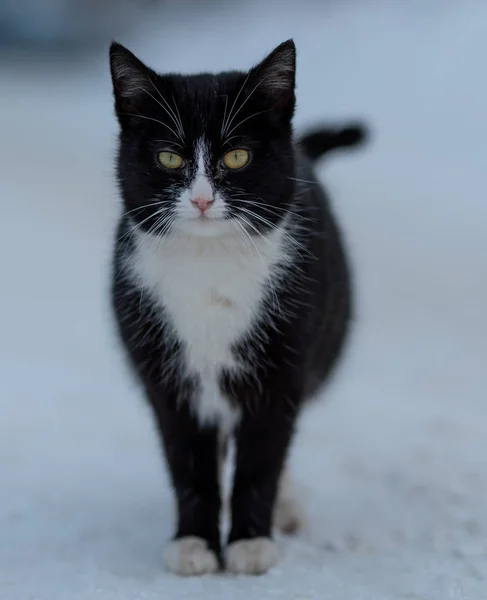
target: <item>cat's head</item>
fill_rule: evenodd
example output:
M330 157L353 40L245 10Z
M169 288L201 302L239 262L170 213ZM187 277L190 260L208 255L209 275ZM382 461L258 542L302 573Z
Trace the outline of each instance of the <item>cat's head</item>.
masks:
M292 191L294 169L291 122L295 105L295 45L291 39L279 46L259 64L247 72L189 75L157 74L122 46L114 42L109 50L116 112L121 128L118 162L118 174L126 211L137 226L158 236L172 229L180 229L192 235L208 236L237 235L242 226L249 233L262 232L279 222L285 215Z

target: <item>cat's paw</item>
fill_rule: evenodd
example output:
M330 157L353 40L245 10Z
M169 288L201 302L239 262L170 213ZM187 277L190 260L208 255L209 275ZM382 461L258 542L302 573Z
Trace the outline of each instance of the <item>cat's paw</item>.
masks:
M239 540L229 545L226 551L226 568L231 572L237 574L259 575L265 573L278 562L278 550L276 545L270 538L256 538L249 540Z
M304 527L306 520L304 510L299 500L294 497L282 497L277 500L274 517L274 524L281 532L287 535L292 535L297 533Z
M185 537L173 541L168 544L164 552L164 564L167 571L184 576L193 576L214 573L219 570L219 563L216 555L213 551L209 549L206 540L196 537Z

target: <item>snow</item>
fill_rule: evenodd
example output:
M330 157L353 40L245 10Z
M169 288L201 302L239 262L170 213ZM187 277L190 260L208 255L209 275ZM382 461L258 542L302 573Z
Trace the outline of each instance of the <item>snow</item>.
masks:
M297 477L308 512L309 528L295 539L278 538L283 560L262 578L236 578L226 575L181 580L162 571L162 550L171 531L173 506L150 416L118 353L108 309L107 276L117 197L111 171L115 134L105 56L97 55L67 69L2 60L0 108L0 274L0 597L4 600L132 600L218 598L373 600L487 599L487 440L486 433L487 275L484 243L487 220L485 163L487 135L485 61L487 46L487 5L477 0L443 1L317 3L302 1L299 5L252 1L201 14L185 2L123 40L161 70L188 70L246 67L283 39L294 36L299 53L297 126L321 120L364 116L374 131L367 151L333 156L319 169L330 190L352 250L358 298L355 331L348 356L326 394L328 400L312 408L303 420L293 457Z

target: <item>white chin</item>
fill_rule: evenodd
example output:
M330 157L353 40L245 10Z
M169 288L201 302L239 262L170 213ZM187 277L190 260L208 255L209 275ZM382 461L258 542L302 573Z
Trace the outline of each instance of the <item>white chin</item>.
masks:
M223 219L200 219L188 220L180 219L175 227L186 234L198 237L218 237L232 235L236 235L236 231L231 221Z

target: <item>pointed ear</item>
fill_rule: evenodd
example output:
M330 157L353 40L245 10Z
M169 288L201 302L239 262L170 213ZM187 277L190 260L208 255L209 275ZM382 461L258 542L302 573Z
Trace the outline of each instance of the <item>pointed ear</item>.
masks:
M291 119L294 110L295 100L294 92L295 88L296 54L295 42L291 39L282 43L277 47L260 63L251 70L251 78L258 83L260 92L265 94L271 102L274 109L281 111Z
M132 53L126 48L120 44L112 42L110 48L110 66L114 92L117 102L117 106L124 103L124 98L130 105L130 100L134 100L144 94L144 90L150 91L151 86L150 81L150 77L156 75L153 71L147 67Z

